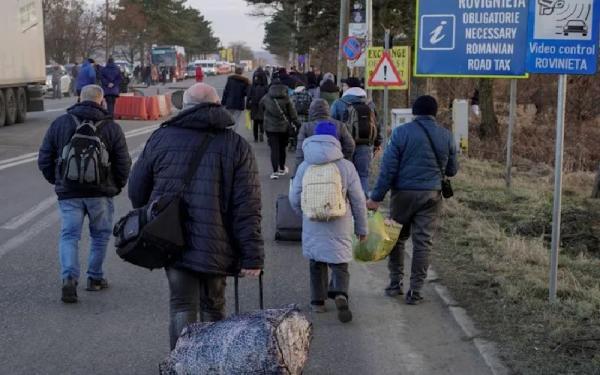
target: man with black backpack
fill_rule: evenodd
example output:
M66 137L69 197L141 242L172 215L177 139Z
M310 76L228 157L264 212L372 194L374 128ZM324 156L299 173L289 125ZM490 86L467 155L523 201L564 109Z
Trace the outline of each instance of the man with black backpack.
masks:
M380 150L382 139L382 134L379 126L375 109L374 103L367 101L367 94L361 87L361 81L357 78L351 77L343 81L344 85L344 93L341 99L336 100L332 106L332 118L345 123L356 144L354 155L352 160L359 174L365 195L369 194L369 178L371 163L373 158L374 152Z
M112 198L119 194L127 181L131 165L131 160L124 135L119 125L115 123L102 106L104 94L102 88L96 85L88 85L81 89L81 102L68 109L66 114L61 116L52 123L47 132L39 151L38 165L47 181L55 186L62 223L59 250L62 281L62 301L66 303L77 303L77 289L79 273L78 243L80 239L83 225L84 217L88 215L91 240L89 262L87 272L88 277L86 291L99 291L108 287L102 268L107 246L112 232L114 207Z

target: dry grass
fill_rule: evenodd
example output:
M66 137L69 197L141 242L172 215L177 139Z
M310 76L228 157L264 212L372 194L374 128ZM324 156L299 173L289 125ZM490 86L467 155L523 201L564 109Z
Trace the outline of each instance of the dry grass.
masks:
M594 176L582 173L565 176L565 225L562 236L566 239L560 259L559 282L559 304L552 305L547 302L549 261L548 226L550 219L552 196L551 173L534 170L516 172L513 191L507 191L504 186L503 167L495 163L468 160L463 162L461 174L454 180L457 197L447 202L444 223L436 247L434 261L436 268L456 297L466 307L489 337L499 342L504 356L516 374L600 374L600 323L600 251L596 248L600 233L600 202L587 199Z

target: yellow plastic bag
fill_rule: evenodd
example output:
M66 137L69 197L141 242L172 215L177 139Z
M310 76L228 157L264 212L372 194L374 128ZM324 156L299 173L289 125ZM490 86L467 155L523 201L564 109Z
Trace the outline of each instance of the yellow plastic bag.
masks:
M252 122L251 115L250 111L246 110L245 113L245 125L247 129L251 131L252 129Z
M369 234L366 241L361 243L355 236L353 243L353 254L355 260L365 262L375 262L386 258L390 253L397 242L402 226L391 220L385 220L382 214L378 212L370 212L368 219Z

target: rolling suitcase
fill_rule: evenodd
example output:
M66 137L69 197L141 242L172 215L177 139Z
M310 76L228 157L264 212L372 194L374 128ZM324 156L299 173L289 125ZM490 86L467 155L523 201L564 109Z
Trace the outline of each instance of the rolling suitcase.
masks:
M159 365L160 375L196 374L228 375L256 373L275 375L301 375L308 358L310 343L312 336L312 324L295 304L278 309L263 309L262 273L259 280L261 310L240 314L239 307L238 276L235 277L235 300L236 314L224 320L213 323L200 323L192 324L185 328L180 337L175 348L166 360Z
M297 214L292 208L287 195L279 195L276 204L276 227L275 240L280 241L301 241L302 237L302 216Z

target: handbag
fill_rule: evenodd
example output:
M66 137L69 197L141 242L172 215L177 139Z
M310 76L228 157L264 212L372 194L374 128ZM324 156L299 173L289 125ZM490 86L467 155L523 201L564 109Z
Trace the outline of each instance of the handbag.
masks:
M438 153L435 147L430 134L426 127L419 121L415 122L422 128L426 135L429 141L431 148L433 151L441 173L441 191L443 198L448 199L454 196L453 188L450 181L445 174L443 166Z
M272 98L281 115L288 126L288 135L291 137L296 137L297 135L297 130L295 126L291 123L286 115L275 98Z
M187 215L183 194L190 183L210 143L215 136L212 132L207 134L198 150L195 154L185 176L183 186L175 195L166 195L154 200L145 206L131 211L117 222L113 230L117 255L124 260L135 265L152 270L165 267L180 259L187 248L184 226Z

